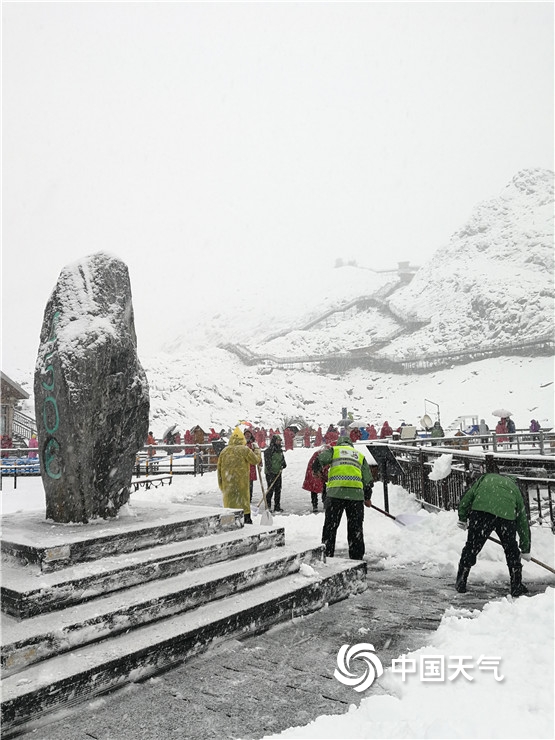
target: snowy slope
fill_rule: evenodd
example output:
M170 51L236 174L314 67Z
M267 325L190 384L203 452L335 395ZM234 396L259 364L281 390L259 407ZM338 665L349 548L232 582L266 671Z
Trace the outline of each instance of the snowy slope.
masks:
M452 236L447 246L436 253L429 263L421 268L408 286L396 292L390 299L390 306L400 313L431 320L430 325L397 340L384 351L390 356L403 356L430 351L448 351L532 339L553 331L553 234L553 172L535 169L520 171L498 197L478 205L465 225Z
M517 427L528 427L532 418L538 418L544 427L553 427L553 358L509 358L491 359L439 371L426 375L396 375L356 369L343 376L318 374L299 370L274 369L271 375L259 375L255 366L245 366L234 356L221 349L211 349L177 356L161 355L143 361L150 384L152 430L159 436L170 423L177 423L182 431L199 423L205 430L233 426L243 419L269 427L283 429L284 419L299 418L313 425L325 427L340 420L343 406L365 423L381 424L387 419L395 429L403 421L416 423L424 415L426 398L440 405L441 420L447 424L461 414L477 414L495 427L495 420L491 413L496 407L505 406L513 412Z
M547 170L531 169L520 171L498 196L478 205L467 221L427 263L421 266L410 284L403 287L396 273L375 273L365 266L371 262L369 253L356 254L356 263L337 267L317 265L313 274L299 274L292 267L288 283L274 286L269 275L237 289L233 301L216 312L207 309L204 322L191 327L163 348L173 354L193 345L206 347L224 343L244 343L255 353L286 357L346 351L370 346L374 341L396 337L380 350L384 356L395 359L533 340L553 331L553 270L553 173ZM360 311L338 312L305 331L299 330L303 325L331 308L341 309L348 301L375 294L389 285L397 288L386 301L392 314L372 306ZM422 328L406 327L405 321L428 322ZM397 265L392 254L392 269Z

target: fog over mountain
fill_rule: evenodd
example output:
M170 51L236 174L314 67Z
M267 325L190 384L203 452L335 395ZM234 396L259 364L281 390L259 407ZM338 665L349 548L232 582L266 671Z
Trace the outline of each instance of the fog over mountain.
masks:
M337 265L315 265L313 274L300 274L292 264L287 283L274 285L270 274L235 288L233 299L219 305L217 296L207 296L204 322L190 322L184 313L182 333L152 357L139 352L150 384L151 428L158 437L173 422L182 430L200 424L204 429L234 426L241 418L275 429L294 417L316 426L338 422L344 406L363 423L417 423L424 412L440 408L441 420L446 426L461 413L476 414L495 424L490 412L500 405L513 411L518 428L528 427L531 418L538 418L544 427L553 426L553 172L538 169L519 171L499 196L478 205L444 247L418 268L399 270L393 253L390 271L374 271L365 252L351 253L346 245L338 249ZM392 363L414 358L420 361L448 352L477 351L472 362L461 354L419 374ZM338 361L324 373L316 358L332 355ZM354 353L364 357L359 366L355 363L340 364ZM30 391L31 380L23 374L15 379ZM533 343L532 348L518 352L523 343ZM32 401L25 405L32 413Z
M424 410L424 399L432 399L444 408L445 422L464 412L488 416L497 404L513 404L518 426L528 426L530 414L542 417L544 426L553 424L553 357L506 356L432 370L424 375L382 372L361 368L321 374L316 364L274 365L270 375L261 375L263 362L246 365L224 347L240 344L253 355L291 359L336 353L340 355L371 346L374 356L397 360L409 357L424 358L444 352L514 346L553 335L553 172L537 169L520 171L498 197L478 205L465 223L427 264L421 265L408 286L398 272L374 272L363 254L350 254L345 246L336 266L318 270L318 277L295 274L292 264L290 282L283 287L279 300L272 299L266 278L255 285L238 286L234 302L206 318L206 324L191 327L164 348L165 352L144 361L151 386L151 419L161 427L174 421L186 428L197 422L204 426L233 425L242 417L269 426L281 426L286 418L299 417L313 424L336 423L344 406L365 422L416 422ZM552 351L545 349L530 349L531 356Z

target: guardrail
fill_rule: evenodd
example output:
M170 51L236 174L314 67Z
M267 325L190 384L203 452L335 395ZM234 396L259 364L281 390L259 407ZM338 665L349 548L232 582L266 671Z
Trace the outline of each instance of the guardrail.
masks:
M137 477L162 473L202 475L206 472L215 470L217 466L218 450L218 439L215 444L211 443L202 444L172 445L163 444L155 446L145 446L137 456L135 471Z
M37 434L37 428L35 419L23 413L17 409L14 410L12 429L12 433L23 438L30 438L33 433Z
M554 501L555 487L555 458L488 452L482 454L463 451L456 451L446 448L413 447L404 445L389 445L403 473L391 477L391 482L396 483L415 495L417 499L426 507L444 510L456 510L462 497L470 485L483 473L492 471L497 467L500 473L514 476L522 493L530 523L543 524L545 520L549 520L552 531L555 535ZM450 473L447 477L437 481L430 480L429 475L435 459L446 453L454 454Z
M507 433L498 436L494 431L484 435L477 434L458 436L447 436L439 438L425 437L418 436L413 439L400 439L396 432L393 438L385 439L386 443L394 445L398 443L404 445L434 446L449 447L449 452L456 450L482 449L484 451L516 453L518 455L555 455L555 433L551 431L541 430L537 432L522 431L511 434Z

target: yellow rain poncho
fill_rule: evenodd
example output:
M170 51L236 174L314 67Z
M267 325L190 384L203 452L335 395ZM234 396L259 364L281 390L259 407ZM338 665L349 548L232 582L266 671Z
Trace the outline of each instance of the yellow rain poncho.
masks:
M250 465L258 465L261 461L261 454L259 449L251 449L246 446L246 440L240 428L235 428L230 437L227 447L223 449L218 458L217 468L218 484L220 489L223 493L223 506L229 508L242 509L245 514L250 514L250 498L249 481Z

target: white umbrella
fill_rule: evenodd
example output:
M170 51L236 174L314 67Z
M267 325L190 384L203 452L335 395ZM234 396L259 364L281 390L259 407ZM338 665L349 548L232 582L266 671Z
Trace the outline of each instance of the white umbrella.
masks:
M492 415L502 418L507 418L513 415L512 412L507 410L503 408L501 408L493 411L492 410Z

